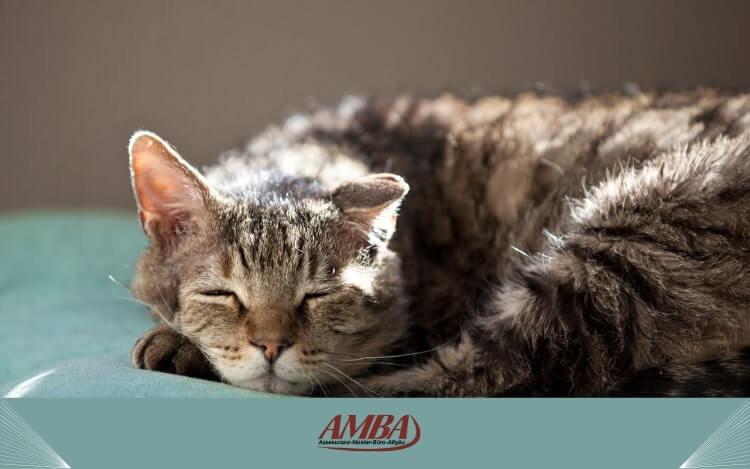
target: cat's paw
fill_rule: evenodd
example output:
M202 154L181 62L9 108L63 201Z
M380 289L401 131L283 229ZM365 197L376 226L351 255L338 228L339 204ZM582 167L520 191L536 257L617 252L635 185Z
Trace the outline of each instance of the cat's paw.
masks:
M186 338L165 325L159 325L145 333L135 344L131 353L131 360L137 368L176 374L205 379L216 380L217 376L208 361L199 349Z

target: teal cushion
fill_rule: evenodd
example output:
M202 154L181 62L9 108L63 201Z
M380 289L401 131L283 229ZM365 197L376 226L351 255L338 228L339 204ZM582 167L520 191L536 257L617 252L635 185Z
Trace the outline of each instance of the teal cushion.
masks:
M37 213L5 215L0 217L0 366L0 395L54 397L168 396L195 397L262 396L262 394L218 383L135 369L129 362L129 352L136 339L155 324L146 309L136 302L125 286L129 284L133 264L146 242L135 216L103 212Z

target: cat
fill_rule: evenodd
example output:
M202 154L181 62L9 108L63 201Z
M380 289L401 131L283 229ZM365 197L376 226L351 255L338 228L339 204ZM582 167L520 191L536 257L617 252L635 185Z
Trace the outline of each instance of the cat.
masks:
M750 395L750 117L750 95L697 89L677 92L615 93L571 99L533 94L464 100L448 94L432 99L404 96L388 99L345 98L338 107L292 116L283 125L270 127L242 149L228 152L202 173L190 166L165 140L147 130L134 133L129 146L132 180L141 224L151 243L137 263L131 291L148 306L161 323L143 335L131 351L135 367L214 379L256 390L289 394L392 396L457 396Z

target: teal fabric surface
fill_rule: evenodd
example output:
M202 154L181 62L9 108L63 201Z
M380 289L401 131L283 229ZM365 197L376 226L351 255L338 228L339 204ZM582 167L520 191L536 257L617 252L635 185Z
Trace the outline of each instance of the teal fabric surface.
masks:
M223 384L134 369L128 362L130 348L139 336L154 325L154 321L123 285L129 285L133 263L147 242L134 215L101 212L39 213L0 215L0 395L51 397L123 397L128 396L203 397L256 396L264 395Z

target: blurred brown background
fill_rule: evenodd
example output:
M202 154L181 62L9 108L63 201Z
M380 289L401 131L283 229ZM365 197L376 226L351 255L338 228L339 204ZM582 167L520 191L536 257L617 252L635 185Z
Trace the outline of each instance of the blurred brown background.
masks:
M188 159L200 165L211 162L221 150L240 144L266 125L316 103L333 104L343 93L392 93L403 89L429 95L447 89L463 94L527 91L540 81L559 93L575 92L584 79L593 90L619 89L628 81L645 88L702 84L745 89L750 87L750 1L655 1L591 2L371 1L240 2L236 1L42 1L0 0L0 211L39 207L132 207L125 147L130 133L137 128L153 129L175 144Z

